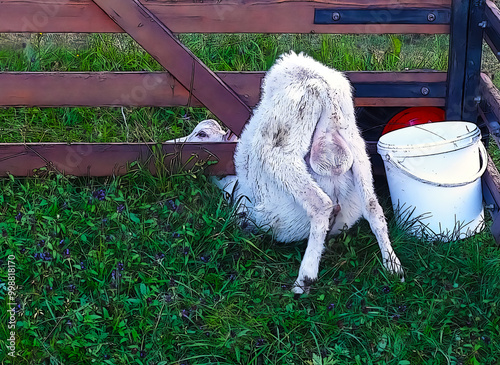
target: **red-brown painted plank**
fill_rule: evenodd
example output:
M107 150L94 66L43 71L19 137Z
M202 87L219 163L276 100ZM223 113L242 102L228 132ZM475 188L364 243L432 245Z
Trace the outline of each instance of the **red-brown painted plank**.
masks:
M450 8L451 0L422 1L400 0L396 2L392 0L373 0L368 3L364 0L332 1L312 0L308 1L276 0L259 1L255 0L207 0L201 1L183 0L177 1L150 0L142 2L165 24L174 32L229 33L363 33L371 34L378 33L449 33L449 26L428 24L424 25L313 25L314 8L362 8L371 7L391 8L397 11L402 8ZM121 32L121 28L112 21L90 0L5 0L0 3L0 32Z
M187 105L189 98L189 92L167 72L97 72L93 73L67 72L5 72L0 74L0 106L123 106L180 106ZM353 84L360 83L406 83L417 82L440 83L446 81L446 72L365 72L347 72L346 74ZM249 107L253 107L259 102L261 82L265 72L218 72L217 74ZM394 98L355 98L356 106L416 106L420 105L443 106L445 101L441 98L416 98L412 99ZM201 106L203 105L195 97L191 101L191 106Z
M152 151L156 144L150 143L111 143L107 144L85 143L68 144L64 143L44 143L10 144L0 143L0 177L9 174L16 176L32 176L35 169L46 167L65 174L77 176L101 176L122 175L127 172L127 168L133 161L139 161L144 164L148 163L150 170L155 171ZM223 175L234 174L233 156L236 143L212 143L203 145L196 143L182 145L182 152L179 145L169 144L162 144L161 152L166 155L165 164L169 169L172 159L180 157L184 164L193 156L198 156L190 162L191 167L195 161L220 161L210 166L207 171L212 174Z
M169 29L137 0L93 0L104 11L123 29L133 38L153 57L164 67L187 89L228 127L235 133L239 135L245 123L249 118L251 113L250 108L214 73L195 56L192 52L179 42Z

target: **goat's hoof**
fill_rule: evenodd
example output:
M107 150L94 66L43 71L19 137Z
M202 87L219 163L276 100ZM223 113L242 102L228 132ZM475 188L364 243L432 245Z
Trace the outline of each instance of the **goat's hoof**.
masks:
M316 280L307 276L302 280L297 280L295 283L293 289L292 287L292 292L296 294L296 295L307 294L310 292L310 288L311 286Z
M304 294L304 289L296 284L297 285L293 287L291 291L295 294L294 298L297 299L301 296L300 295Z
M384 265L387 270L392 274L399 276L401 280L401 282L405 282L404 275L404 271L399 259L398 258L393 252L389 257L384 259Z

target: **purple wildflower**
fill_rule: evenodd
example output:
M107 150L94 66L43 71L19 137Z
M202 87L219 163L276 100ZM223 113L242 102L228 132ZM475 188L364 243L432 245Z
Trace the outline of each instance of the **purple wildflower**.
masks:
M175 201L173 200L168 200L167 203L168 208L173 211L176 211L178 207L175 203Z
M124 269L124 264L122 262L118 262L118 270L123 271Z
M42 256L44 261L51 261L52 259L51 254L48 252L44 252Z
M15 217L16 221L20 222L23 216L22 212L18 212L18 213Z
M382 290L384 294L388 294L391 290L390 287L386 286L385 285L382 289Z
M122 213L125 207L124 204L121 204L117 206L117 213Z
M165 254L163 253L159 253L155 255L155 259L157 260L161 260L161 259L165 258Z
M104 200L106 195L106 193L104 189L100 189L100 190L95 191L92 193L92 197L98 199L100 201Z
M66 258L70 258L71 256L70 251L69 249L65 249L63 252L64 257Z
M261 338L257 340L256 343L256 347L261 347L265 344L265 340Z
M330 303L327 308L329 310L327 311L331 311L335 308L335 304L334 303Z

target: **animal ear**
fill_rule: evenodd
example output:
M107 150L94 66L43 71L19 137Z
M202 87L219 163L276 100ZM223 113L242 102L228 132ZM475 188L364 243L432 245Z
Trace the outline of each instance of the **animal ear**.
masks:
M320 130L318 128L314 131L310 152L309 163L313 171L320 175L325 176L340 175L346 172L351 168L353 161L352 153L345 141L338 131Z

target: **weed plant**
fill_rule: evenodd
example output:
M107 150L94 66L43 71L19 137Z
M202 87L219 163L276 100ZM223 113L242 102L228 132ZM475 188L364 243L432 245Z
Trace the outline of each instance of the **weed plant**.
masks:
M200 164L195 170L170 172L160 169L156 177L135 163L126 175L106 178L78 178L48 173L38 177L22 179L11 177L0 179L0 299L0 363L5 364L279 364L322 365L345 364L497 364L500 357L500 270L499 247L487 230L467 240L448 243L422 241L409 235L395 224L384 189L380 190L388 219L392 243L406 270L404 283L383 270L378 246L366 220L328 241L318 279L309 294L295 299L290 290L300 265L306 242L279 244L264 232L251 233L238 228L234 211L208 181ZM327 64L342 69L363 69L446 68L446 56L427 47L413 57L406 56L406 46L446 45L445 37L374 37L291 35L273 36L231 35L225 36L183 35L183 41L215 70L267 69L283 49L305 50ZM128 135L120 108L12 108L1 110L1 142L72 141L161 141L187 132L195 122L210 114L203 110L153 108L126 108ZM83 47L71 45L59 50L48 35L35 35L29 45L0 52L0 70L156 70L160 67L127 38L96 35L84 39ZM8 356L9 320L12 307L17 321L15 336L16 358ZM14 264L16 275L15 301L11 307L8 296L7 273ZM434 54L432 63L427 64L429 49Z

